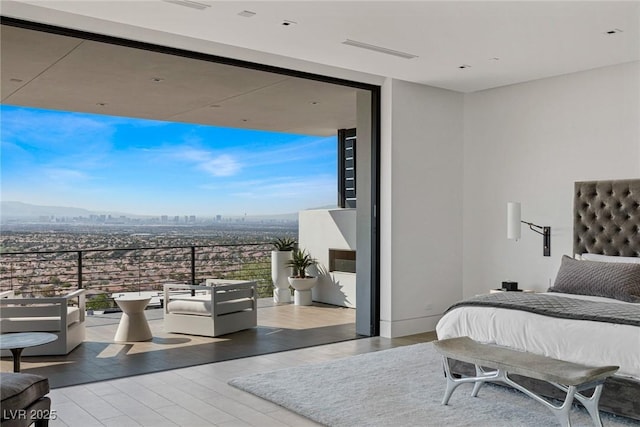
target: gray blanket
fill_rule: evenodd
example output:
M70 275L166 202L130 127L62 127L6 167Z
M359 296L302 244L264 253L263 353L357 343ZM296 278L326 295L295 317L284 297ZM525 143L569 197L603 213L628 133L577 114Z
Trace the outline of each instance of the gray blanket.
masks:
M551 317L622 324L636 326L640 326L640 304L599 302L575 299L567 297L544 294L513 292L502 292L477 296L457 303L451 306L447 311L464 306L485 306L526 311Z

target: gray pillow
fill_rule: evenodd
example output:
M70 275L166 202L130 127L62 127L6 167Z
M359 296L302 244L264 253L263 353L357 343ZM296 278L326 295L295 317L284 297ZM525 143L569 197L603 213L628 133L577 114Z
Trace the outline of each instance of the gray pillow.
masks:
M559 292L573 294L588 295L612 298L623 301L636 303L640 302L640 264L615 263L577 260L565 255L562 260L554 285L548 291L553 292Z

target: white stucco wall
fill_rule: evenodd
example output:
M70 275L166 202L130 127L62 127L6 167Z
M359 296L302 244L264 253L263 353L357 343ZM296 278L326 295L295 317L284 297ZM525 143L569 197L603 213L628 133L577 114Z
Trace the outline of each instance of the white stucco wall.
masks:
M519 281L521 287L544 291L553 282L563 254L572 255L572 210L574 181L605 179L640 178L640 64L636 62L524 83L465 95L464 150L464 296L468 297L495 287L503 280ZM521 241L506 240L506 205L509 200L522 202L522 219L552 228L551 257L542 257L542 237L523 226Z
M463 94L401 81L390 79L384 83L382 94L381 200L380 204L381 264L381 335L387 337L399 336L432 330L445 309L462 296L462 206Z
M299 212L299 247L308 251L318 262L317 269L318 281L312 290L313 301L354 308L356 307L356 273L329 272L329 249L356 250L356 209L320 209L316 210L307 210Z

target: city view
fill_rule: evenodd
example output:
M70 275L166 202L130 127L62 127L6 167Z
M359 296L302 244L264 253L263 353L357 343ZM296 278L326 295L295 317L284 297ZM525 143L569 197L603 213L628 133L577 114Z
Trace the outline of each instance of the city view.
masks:
M12 290L16 295L57 296L79 287L87 289L88 307L109 305L113 294L125 292L160 291L164 283L198 283L208 277L258 280L260 296L270 296L272 291L269 257L273 239L285 237L297 238L297 212L304 209L335 205L337 156L336 137L319 137L47 110L2 105L2 178L0 291Z
M280 237L297 238L297 221L261 222L234 221L175 225L146 225L84 224L72 225L61 223L4 224L1 238L2 258L0 265L0 291L12 290L16 296L58 296L80 287L87 289L87 307L98 309L113 308L113 294L129 292L161 291L164 283L199 283L206 278L216 278L257 280L260 297L272 296L270 256L271 242Z

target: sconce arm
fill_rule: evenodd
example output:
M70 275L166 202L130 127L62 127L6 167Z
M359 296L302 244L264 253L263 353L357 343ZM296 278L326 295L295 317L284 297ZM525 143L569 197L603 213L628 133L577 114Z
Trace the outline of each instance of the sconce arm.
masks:
M528 225L530 229L531 230L535 232L544 236L545 235L544 230L546 227L541 226L528 222L524 221L520 221L523 223Z

